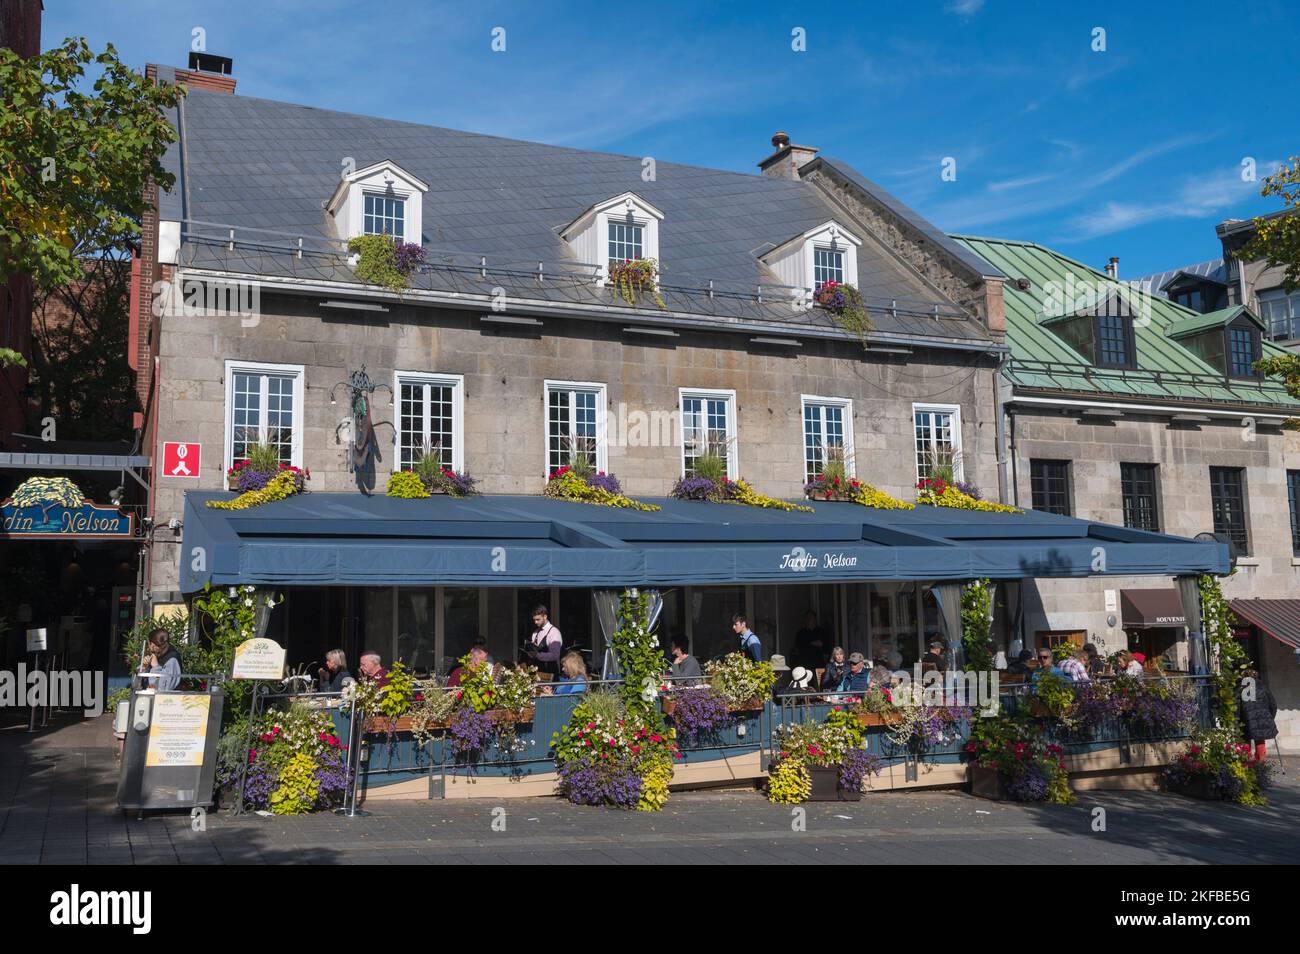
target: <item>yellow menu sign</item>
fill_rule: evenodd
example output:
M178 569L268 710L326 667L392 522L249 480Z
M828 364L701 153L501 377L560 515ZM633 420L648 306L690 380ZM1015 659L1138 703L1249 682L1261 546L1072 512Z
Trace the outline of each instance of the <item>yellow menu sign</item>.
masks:
M183 694L155 694L145 765L152 767L202 766L210 708L210 695L199 693Z

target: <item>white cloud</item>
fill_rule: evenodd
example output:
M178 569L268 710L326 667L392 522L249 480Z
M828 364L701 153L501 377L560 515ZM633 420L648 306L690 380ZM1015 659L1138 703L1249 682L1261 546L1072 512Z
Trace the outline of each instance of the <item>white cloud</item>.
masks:
M953 0L953 2L948 3L945 8L949 12L962 16L972 16L980 11L985 4L985 0Z

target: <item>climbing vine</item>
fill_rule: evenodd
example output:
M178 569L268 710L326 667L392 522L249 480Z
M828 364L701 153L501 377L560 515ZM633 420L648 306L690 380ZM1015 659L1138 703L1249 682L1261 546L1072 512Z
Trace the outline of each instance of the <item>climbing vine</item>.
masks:
M1213 703L1220 725L1238 735L1240 728L1237 693L1242 672L1251 664L1244 648L1232 635L1232 612L1222 593L1220 578L1203 574L1198 580L1202 606L1204 634L1211 653L1211 683L1213 690Z
M990 672L995 665L989 644L992 621L992 601L993 587L988 579L979 579L972 582L963 589L961 602L962 636L966 656L965 671Z

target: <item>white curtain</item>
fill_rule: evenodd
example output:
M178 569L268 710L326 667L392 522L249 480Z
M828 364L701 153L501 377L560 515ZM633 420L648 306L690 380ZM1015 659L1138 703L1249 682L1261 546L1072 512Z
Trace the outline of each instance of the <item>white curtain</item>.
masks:
M622 590L602 589L593 591L593 597L604 640L605 651L601 669L603 681L620 678L620 669L616 654L611 645L612 636L620 625L619 612ZM649 596L647 632L654 633L663 608L663 595L658 589L645 589L643 590L631 590L632 594L641 593Z
M1198 577L1194 576L1179 576L1176 581L1186 620L1188 644L1189 671L1194 675L1203 675L1208 673L1208 658Z
M961 583L939 583L931 586L931 591L934 596L940 612L940 618L944 633L948 643L948 664L951 669L960 669L964 664L964 648L961 629L961 595L965 585Z

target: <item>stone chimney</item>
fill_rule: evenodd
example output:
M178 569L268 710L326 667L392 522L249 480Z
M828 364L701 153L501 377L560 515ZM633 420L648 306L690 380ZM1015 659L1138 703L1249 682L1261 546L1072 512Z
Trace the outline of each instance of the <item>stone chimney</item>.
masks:
M771 139L775 152L758 164L763 176L787 179L799 179L798 170L812 160L817 154L816 148L791 144L789 136L784 131L778 131Z
M199 51L190 51L188 69L152 64L146 66L146 76L158 82L171 83L183 83L190 89L198 88L226 94L233 96L237 81L231 74L233 66L233 59Z
M1119 277L1118 267L1119 259L1117 256L1111 256L1105 268L1105 273L1111 278L1118 281Z

